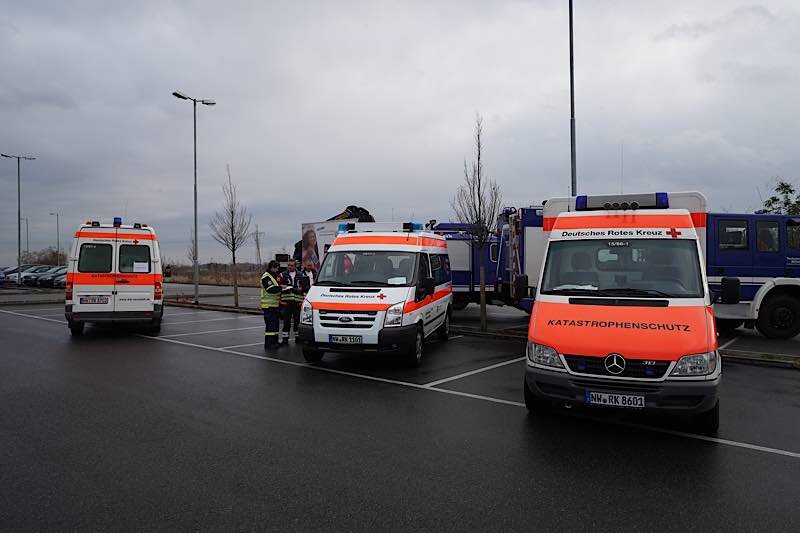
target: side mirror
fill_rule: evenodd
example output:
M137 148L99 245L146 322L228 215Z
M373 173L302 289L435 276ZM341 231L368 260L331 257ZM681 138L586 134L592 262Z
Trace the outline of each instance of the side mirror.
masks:
M435 291L435 281L433 277L423 278L422 285L422 289L426 295L433 295Z
M517 298L522 298L528 296L528 276L523 274L518 276L515 278L514 295Z
M738 304L740 301L740 282L739 278L726 277L721 279L721 303L726 304Z

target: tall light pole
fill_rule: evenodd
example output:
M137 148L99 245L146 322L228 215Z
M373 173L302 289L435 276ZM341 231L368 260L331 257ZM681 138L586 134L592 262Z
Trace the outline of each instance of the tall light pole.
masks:
M26 253L30 253L29 244L29 219L30 218L26 217L24 219L26 223Z
M577 193L576 164L576 150L575 127L574 73L573 35L573 1L569 0L569 26L570 84L571 116L570 120L571 142L571 195L576 197Z
M18 258L17 281L17 285L20 286L22 281L21 270L21 191L21 167L20 160L35 160L35 157L6 154L0 154L4 158L17 158L18 190Z
M197 154L196 111L198 102L204 105L211 106L216 105L215 101L208 99L196 99L188 96L180 92L176 91L171 94L177 98L184 100L190 100L193 104L193 121L194 143L194 233L193 260L194 302L195 304L199 303L199 273L198 250L197 190Z
M55 266L60 266L60 241L59 218L59 213L57 212L51 212L50 215L54 215L56 216L57 226L57 265Z

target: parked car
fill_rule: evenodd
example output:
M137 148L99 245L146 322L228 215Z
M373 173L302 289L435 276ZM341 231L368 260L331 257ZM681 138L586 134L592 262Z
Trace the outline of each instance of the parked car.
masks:
M43 265L22 273L22 284L30 286L35 286L38 277L45 274L58 267L59 266L47 265Z
M23 277L26 273L30 273L40 268L44 270L53 267L50 265L22 265L21 270ZM7 281L16 283L18 276L17 268L15 267L11 272L7 272Z
M67 273L68 267L66 266L59 266L52 269L38 276L35 281L37 286L42 287L53 287L53 280L59 276Z
M3 270L0 270L0 285L4 284L6 280L6 276Z
M55 288L62 288L62 289L66 288L66 274L64 274L57 277L53 280L52 285Z

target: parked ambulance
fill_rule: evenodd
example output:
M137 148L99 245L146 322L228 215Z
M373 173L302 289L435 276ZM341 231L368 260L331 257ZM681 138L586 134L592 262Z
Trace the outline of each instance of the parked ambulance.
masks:
M452 300L452 287L447 242L444 237L424 231L421 224L363 223L348 223L340 225L340 231L325 256L316 279L302 306L299 335L303 343L303 353L307 361L316 363L322 359L324 352L402 352L410 364L418 365L422 359L424 340L434 334L446 341L449 332Z
M705 199L699 192L598 196L582 196L549 200L545 206L549 236L529 326L524 396L528 410L535 411L553 405L645 410L691 415L702 430L714 431L718 428L719 412L718 389L722 372L710 292L702 253L705 234ZM723 296L728 297L739 288L737 283L723 281Z
M144 224L122 225L122 218L116 217L111 225L95 221L87 222L76 231L69 259L65 297L65 313L72 336L82 335L86 323L101 322L141 322L149 324L154 331L159 331L163 314L162 270L157 237L154 229Z

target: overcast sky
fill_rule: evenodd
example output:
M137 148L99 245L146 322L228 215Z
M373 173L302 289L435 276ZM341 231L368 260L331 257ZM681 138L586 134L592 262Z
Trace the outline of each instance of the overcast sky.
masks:
M55 244L55 211L61 212L62 242L86 219L109 221L116 215L156 226L165 257L184 261L192 217L192 104L170 96L173 90L218 101L217 107L198 107L198 168L201 260L225 258L225 252L209 238L208 221L219 203L227 162L246 205L266 235L266 249L273 252L298 240L300 223L326 219L353 203L368 208L378 220L452 218L449 202L462 179L463 159L472 155L471 135L476 112L484 116L486 171L501 184L507 205L522 206L567 193L570 179L568 33L567 1L493 2L141 2L30 1L3 1L0 30L0 151L36 155L37 161L23 163L22 217L29 217L31 250ZM625 191L700 189L715 210L755 210L774 177L798 178L800 7L794 0L764 2L575 0L575 52L578 184L580 192L603 193ZM0 264L16 262L16 164L0 158ZM252 247L243 252L245 260L255 257Z

